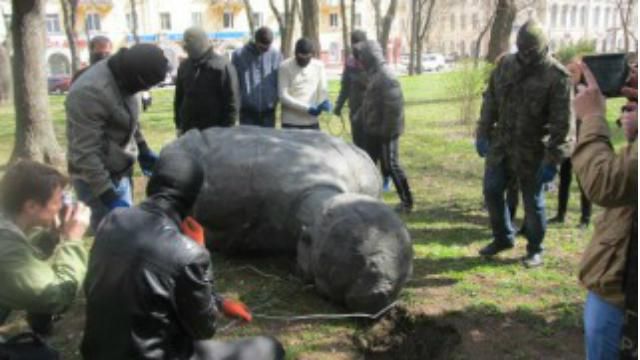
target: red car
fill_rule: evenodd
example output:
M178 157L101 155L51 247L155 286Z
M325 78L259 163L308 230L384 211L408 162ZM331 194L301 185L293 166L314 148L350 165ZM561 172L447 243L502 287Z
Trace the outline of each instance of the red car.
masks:
M52 75L48 77L48 93L61 94L68 91L70 87L71 83L71 76L63 74L61 75Z

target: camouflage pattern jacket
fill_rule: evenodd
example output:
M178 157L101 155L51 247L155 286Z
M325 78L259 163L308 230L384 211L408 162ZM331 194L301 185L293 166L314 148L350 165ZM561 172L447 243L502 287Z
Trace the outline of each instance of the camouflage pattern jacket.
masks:
M511 169L520 176L530 176L536 174L544 162L557 164L570 155L575 134L574 115L572 107L573 91L568 72L560 63L548 56L538 64L525 68L518 61L515 55L507 55L499 63L492 73L484 96L481 114L476 133L477 139L486 139L491 143L487 158L487 165L496 165L506 159Z

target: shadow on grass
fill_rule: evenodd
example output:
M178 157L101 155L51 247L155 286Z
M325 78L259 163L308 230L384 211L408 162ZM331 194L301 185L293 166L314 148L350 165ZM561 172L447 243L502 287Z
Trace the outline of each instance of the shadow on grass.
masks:
M421 282L427 286L429 282L429 276L445 273L454 272L466 272L475 268L483 266L509 266L518 263L520 259L514 258L494 258L488 259L478 256L472 257L463 257L436 259L428 258L415 258L413 264L413 281L407 286L412 287L420 287Z

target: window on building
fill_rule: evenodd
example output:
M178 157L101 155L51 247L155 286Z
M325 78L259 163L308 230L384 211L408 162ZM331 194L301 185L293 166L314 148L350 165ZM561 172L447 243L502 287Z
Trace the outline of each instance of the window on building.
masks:
M329 16L329 24L331 28L335 28L339 27L338 13L331 13Z
M551 26L553 27L557 27L558 23L558 9L557 5L553 4L551 8Z
M466 16L465 14L461 14L460 19L460 24L461 30L466 30Z
M472 16L472 26L473 30L478 30L479 28L479 19L478 14L474 13Z
M595 7L593 14L592 24L591 25L595 27L598 27L599 25L600 12L600 8L599 7Z
M362 27L362 15L360 13L356 13L355 16L355 26L358 27Z
M452 14L450 16L450 30L455 30L456 25L455 16L456 15Z
M254 12L253 15L253 20L256 27L260 27L264 25L264 20L263 13L261 12Z
M450 41L450 53L457 53L456 48L454 41Z
M160 13L160 26L161 30L170 30L172 29L171 18L171 14L167 12L162 12L164 13Z
M91 31L100 31L101 29L100 17L99 14L94 13L90 13L86 15L85 20L85 26L86 30Z
M569 9L568 5L564 5L562 8L561 17L561 26L565 28L568 27L568 21L567 23Z
M128 14L125 14L125 19L127 28L130 32L133 28L133 19L131 14L130 13L126 13Z
M611 12L610 8L606 8L604 12L604 27L607 28L609 27L610 13Z
M47 14L46 17L46 28L48 33L53 33L51 34L60 33L61 31L60 20L58 14Z
M571 9L570 22L570 26L572 27L576 27L577 25L577 21L578 11L577 6L573 6Z
M460 45L460 55L462 56L466 56L466 47L464 39L462 42L461 40L459 47Z
M534 15L534 10L532 9L528 9L527 12L527 16L528 20L529 20L533 19Z
M234 14L231 12L224 12L223 17L223 27L226 28L233 28L234 26Z
M202 18L202 12L192 12L191 15L191 20L192 26L202 27L203 23Z
M584 6L581 8L580 21L580 25L581 27L585 27L587 24L587 8L588 7Z

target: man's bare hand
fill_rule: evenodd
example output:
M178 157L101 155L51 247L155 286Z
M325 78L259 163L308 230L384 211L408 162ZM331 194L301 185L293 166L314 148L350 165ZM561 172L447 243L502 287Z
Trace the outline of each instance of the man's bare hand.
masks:
M75 241L81 240L85 233L90 223L91 211L90 209L82 203L78 203L73 206L67 207L64 216L64 220L62 224L61 234L61 238Z

